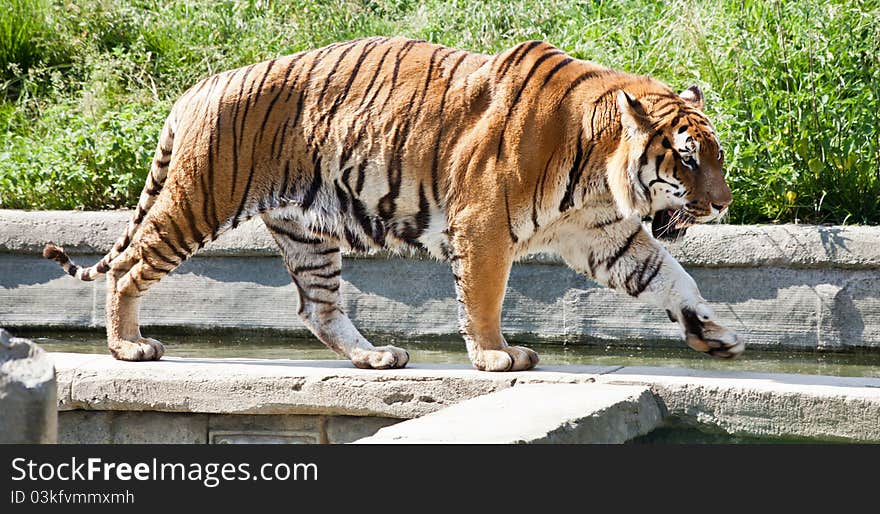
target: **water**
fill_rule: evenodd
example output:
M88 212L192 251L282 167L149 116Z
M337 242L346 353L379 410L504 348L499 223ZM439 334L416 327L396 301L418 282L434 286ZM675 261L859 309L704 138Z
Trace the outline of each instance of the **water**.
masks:
M863 351L843 353L837 352L759 350L752 348L735 360L723 360L712 358L689 349L684 344L679 348L646 345L630 347L523 343L539 352L542 365L658 366L712 370L869 377L880 377L880 352ZM318 359L334 359L338 357L313 337L292 336L284 334L212 333L185 335L179 333L145 332L165 343L167 356L184 357L291 359L303 360ZM460 339L421 341L398 341L392 338L374 336L370 338L374 344L394 344L407 349L414 363L469 364L464 344ZM16 335L28 337L48 351L107 354L104 332L20 332Z

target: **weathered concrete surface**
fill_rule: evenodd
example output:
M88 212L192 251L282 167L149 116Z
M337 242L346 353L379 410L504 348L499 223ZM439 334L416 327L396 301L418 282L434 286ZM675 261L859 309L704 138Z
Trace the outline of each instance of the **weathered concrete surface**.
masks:
M721 319L744 336L749 346L815 349L880 348L880 227L752 226L715 225L694 227L681 242L670 245L670 250L684 263ZM208 328L272 329L295 332L307 332L297 315L297 296L273 242L258 219L226 234L157 285L144 298L141 319L146 331L156 326L193 330ZM46 241L53 241L76 253L75 260L88 264L97 261L127 223L129 212L32 212L0 210L0 324L12 327L104 327L104 281L76 282L38 254ZM601 287L561 265L556 257L535 256L513 267L504 306L502 324L505 334L522 339L619 344L650 340L669 345L680 345L677 325L669 323L664 313L629 297ZM423 258L407 259L384 256L377 258L345 258L341 291L344 307L361 331L405 337L458 335L457 305L451 271L447 265Z
M70 410L58 412L58 442L64 444L317 444L344 444L372 435L381 428L398 423L398 419L375 417L306 415L251 415L178 413L147 411Z
M726 225L715 224L692 227L681 241L667 245L682 265L700 267L759 267L880 269L880 227L793 225ZM108 250L131 218L132 211L28 211L0 209L0 253L40 254L45 244L51 242L64 247L71 253L102 254ZM201 255L274 256L278 254L277 247L259 219L254 219L223 235L204 249ZM561 263L560 259L550 256L537 256L528 260L545 263Z
M567 366L539 368L530 372L488 373L451 365L417 365L401 370L358 370L344 361L299 361L244 359L192 359L170 358L148 363L124 363L107 356L57 353L51 354L58 372L58 406L64 421L67 411L144 412L206 414L205 438L232 441L237 433L247 439L249 430L257 430L257 440L275 437L278 442L304 442L309 438L324 442L350 442L397 420L419 417L487 394L533 384L554 384L636 386L639 390L650 388L664 418L671 422L706 427L737 435L789 437L880 443L880 379L798 375L715 372L670 368ZM555 395L548 395L540 400L553 405ZM304 440L296 441L283 437L299 435Z
M207 432L208 415L202 414L129 411L96 411L77 410L58 412L58 442L64 444L207 444Z
M880 442L880 379L869 378L774 374L715 372L686 369L640 367L628 367L600 377L600 383L649 386L671 422L690 426L715 428L734 435L808 438L865 442Z
M29 340L13 337L6 331L0 328L0 443L56 443L57 435L56 384L52 359L40 348Z
M293 414L362 415L405 419L420 416L461 401L509 387L518 382L589 382L612 367L587 366L575 367L564 373L552 370L496 374L479 372L471 368L434 365L413 365L402 370L360 370L345 361L294 361L290 360L165 358L157 362L130 363L115 360L109 356L54 353L59 389L58 406L60 410L115 410L244 414Z
M360 443L380 444L397 443L425 443L446 444L450 443L503 444L532 443L571 444L580 443L621 443L655 429L662 421L661 412L648 387L619 386L595 384L536 384L515 387L466 401L422 417L381 429L375 435L356 441Z

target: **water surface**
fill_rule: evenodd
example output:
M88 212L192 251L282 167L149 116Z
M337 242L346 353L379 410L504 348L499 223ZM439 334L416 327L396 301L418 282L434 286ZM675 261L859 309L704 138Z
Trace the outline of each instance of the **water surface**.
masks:
M539 353L542 365L655 366L714 370L871 377L880 377L880 352L867 352L770 351L748 348L744 354L735 360L720 360L698 353L686 347L672 348L663 345L619 346L576 345L524 343ZM220 333L189 334L144 332L164 342L167 356L184 357L291 359L333 359L338 357L315 338L280 334ZM459 339L404 341L374 336L370 338L374 344L394 344L407 349L411 357L411 362L461 364L469 363L464 343ZM21 336L28 337L48 351L105 354L107 350L103 332L18 332Z

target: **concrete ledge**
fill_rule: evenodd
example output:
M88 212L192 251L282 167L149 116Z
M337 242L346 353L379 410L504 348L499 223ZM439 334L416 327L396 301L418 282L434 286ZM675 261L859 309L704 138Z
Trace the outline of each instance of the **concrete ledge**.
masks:
M589 384L536 384L515 387L469 400L422 417L381 429L374 435L355 442L373 444L404 443L422 443L445 444L449 443L494 444L544 443L558 444L595 443L607 444L621 443L649 432L660 424L662 417L654 397L647 387Z
M421 416L455 403L510 387L517 383L554 382L573 383L594 382L599 374L615 368L609 367L578 366L561 372L549 367L541 371L500 374L484 373L464 366L414 365L402 370L360 370L345 361L297 361L287 360L166 358L158 362L127 363L102 355L52 353L57 372L59 410L105 410L245 414L310 414L376 416L406 419Z
M743 335L750 347L840 350L880 347L880 227L754 226L713 225L693 227L682 241L669 247L691 273L723 322ZM253 220L219 238L152 289L144 298L140 320L144 326L188 330L225 328L308 332L297 316L297 295L270 237L259 220ZM53 241L73 252L80 263L95 263L127 224L130 212L33 212L0 210L0 324L12 328L98 328L104 325L104 281L76 282L38 254L46 242ZM502 330L513 339L613 345L652 342L681 346L677 325L669 323L664 312L598 285L562 265L556 257L541 255L526 259L512 268L503 310ZM447 265L423 257L405 258L379 254L364 258L346 255L340 290L344 307L361 331L398 337L459 336L453 276Z
M647 386L651 388L670 423L718 430L735 435L767 437L810 438L832 441L880 442L880 378L864 378L779 374L710 372L697 370L644 367L628 367L600 377L600 383Z
M395 420L415 418L491 393L532 384L575 384L584 398L580 404L576 393L555 405L557 394L544 394L535 408L566 412L569 404L577 410L595 400L592 385L635 386L639 392L649 387L665 422L697 426L739 435L786 437L880 443L880 379L777 374L714 372L669 368L575 366L541 367L529 372L489 373L448 365L418 365L402 370L373 371L356 369L343 361L299 361L244 359L192 359L170 358L148 363L127 363L113 360L110 356L52 353L57 373L59 409L63 435L67 411L170 413L205 415L253 415L254 420L279 416L359 416L344 420L330 419L324 429L329 439L348 443L356 435L365 436ZM290 425L280 424L260 425L269 435L292 430ZM530 415L512 424L523 427ZM638 394L639 409L646 409L642 396ZM378 418L375 424L363 420L367 417ZM333 436L333 430L349 436ZM110 423L96 418L96 423Z
M671 252L685 266L708 267L760 267L868 269L880 269L880 227L851 226L779 225L714 225L693 226L680 241L668 245ZM53 242L76 254L103 254L113 244L132 216L132 211L29 211L0 209L0 253L40 254L46 243ZM254 219L227 233L200 251L202 256L276 256L279 250L259 219ZM560 265L561 259L540 254L525 261Z

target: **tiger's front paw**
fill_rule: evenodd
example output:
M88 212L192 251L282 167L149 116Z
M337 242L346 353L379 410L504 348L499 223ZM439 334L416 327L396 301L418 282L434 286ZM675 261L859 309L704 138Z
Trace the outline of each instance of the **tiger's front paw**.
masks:
M140 361L159 360L164 354L165 349L163 344L157 340L150 338L141 337L134 341L131 341L122 339L110 340L108 346L111 353L117 360L132 361Z
M383 346L369 349L361 348L354 348L349 356L351 361L356 367L364 369L392 369L405 367L409 360L409 355L406 350L392 346Z
M539 357L536 352L528 348L517 346L509 346L498 350L476 350L473 354L471 359L475 368L482 371L519 371L531 369L539 362Z
M685 334L685 340L688 346L697 351L706 353L714 357L723 358L734 358L743 352L745 347L744 341L739 335L711 320L711 311L707 308L701 309L699 305L696 309L684 308L681 313Z

